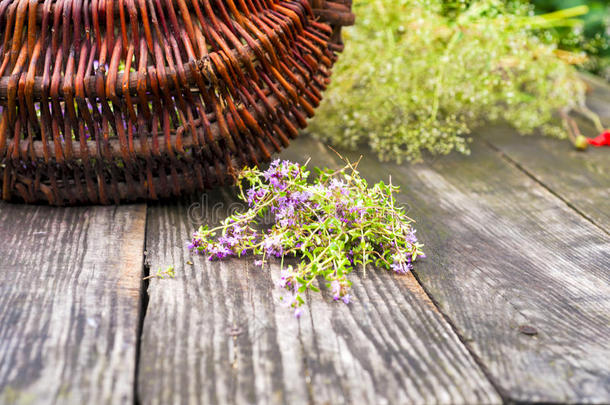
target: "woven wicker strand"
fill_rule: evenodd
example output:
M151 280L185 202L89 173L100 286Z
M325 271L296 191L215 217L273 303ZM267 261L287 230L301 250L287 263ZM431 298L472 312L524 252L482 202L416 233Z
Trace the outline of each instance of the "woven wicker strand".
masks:
M0 183L2 200L59 205L102 204L176 196L225 184L243 165L255 165L269 160L272 154L287 146L314 113L329 82L330 70L342 48L340 27L354 23L349 0L0 0Z

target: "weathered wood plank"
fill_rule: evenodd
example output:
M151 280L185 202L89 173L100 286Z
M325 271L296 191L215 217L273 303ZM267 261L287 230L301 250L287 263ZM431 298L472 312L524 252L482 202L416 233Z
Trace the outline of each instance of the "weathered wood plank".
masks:
M583 74L582 77L587 82L591 89L591 93L587 95L587 104L589 108L596 112L606 124L604 125L610 125L610 84L599 77L589 74Z
M489 128L480 134L495 148L503 153L511 161L557 195L606 232L610 234L610 149L606 147L598 148L589 147L585 152L578 151L567 141L541 136L518 136L513 130L506 128ZM606 126L610 128L610 87L601 83L591 82L594 90L588 99L591 108L599 114ZM596 136L596 131L592 125L582 125L582 131L589 136Z
M355 302L349 305L334 303L328 291L308 296L307 312L297 321L290 310L277 306L281 292L273 285L280 273L276 264L271 271L262 271L254 266L249 258L210 263L203 258L193 258L194 265L184 265L190 259L186 244L197 223L207 222L214 223L235 206L229 190L225 189L210 195L206 210L184 204L150 206L147 230L147 258L153 274L159 268L175 265L176 279L150 280L149 303L143 329L139 377L139 399L146 404L187 403L252 403L327 404L357 403L368 404L399 403L498 403L500 399L462 344L412 276L397 277L387 272L368 271L366 277L353 276Z
M59 208L0 204L0 403L41 404L129 403L133 401L141 283L146 209L145 205L120 207Z
M471 156L453 155L427 163L408 165L380 164L369 151L358 167L371 182L391 177L403 190L398 199L411 207L410 215L417 219L418 236L425 243L428 258L416 266L416 275L445 315L449 317L471 350L484 365L503 394L511 401L578 402L610 403L610 344L610 240L606 234L482 143L474 143ZM313 165L320 154L328 153L322 145L312 154L315 142L303 138L293 146L313 158ZM524 334L536 330L534 337ZM560 160L556 170L562 170Z

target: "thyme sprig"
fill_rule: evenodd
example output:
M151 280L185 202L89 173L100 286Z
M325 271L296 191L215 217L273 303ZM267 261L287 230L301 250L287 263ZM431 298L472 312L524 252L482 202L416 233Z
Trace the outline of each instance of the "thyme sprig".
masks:
M399 187L381 182L370 187L360 175L355 164L345 161L345 166L338 170L316 169L317 177L311 182L307 165L275 160L265 172L255 168L245 168L239 175L239 196L249 207L246 211L232 215L216 227L202 226L193 236L190 248L212 260L251 254L256 257L255 264L264 268L272 260L280 259L281 271L278 286L287 292L282 297L283 305L292 308L297 317L301 316L306 291L320 292L316 281L323 280L331 291L335 301L350 302L348 274L358 267L364 269L370 264L402 274L411 271L414 260L425 255L411 225L414 221L406 215L404 208L396 203L394 195L399 192ZM261 230L261 221L271 217L271 225ZM298 258L298 264L285 264L285 258Z

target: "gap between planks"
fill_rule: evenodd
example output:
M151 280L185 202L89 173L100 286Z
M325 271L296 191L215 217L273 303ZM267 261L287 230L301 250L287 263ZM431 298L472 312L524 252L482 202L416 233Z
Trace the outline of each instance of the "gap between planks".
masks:
M594 219L567 199L563 195L546 184L537 176L517 161L512 158L500 148L496 146L492 143L484 139L484 144L492 150L497 153L499 157L520 171L547 191L566 205L570 209L574 211L584 219L589 222L605 234L610 235L610 231L605 228Z
M591 146L585 151L577 151L569 141L536 134L520 136L506 125L498 125L476 131L483 139L485 143L497 152L508 162L540 185L606 234L610 233L610 178L608 174L610 167L607 147L596 148ZM582 75L592 90L587 97L587 106L598 115L604 128L610 127L610 86L597 78L586 75ZM575 118L583 134L589 137L598 135L599 130L589 121L580 116Z
M138 379L140 370L141 344L144 323L148 309L149 297L148 293L150 269L146 258L147 252L146 239L148 228L148 219L149 211L148 204L146 204L144 216L145 220L144 233L144 239L142 255L142 278L140 288L140 300L137 335L134 377L133 392L133 399L134 405L141 405L138 389Z

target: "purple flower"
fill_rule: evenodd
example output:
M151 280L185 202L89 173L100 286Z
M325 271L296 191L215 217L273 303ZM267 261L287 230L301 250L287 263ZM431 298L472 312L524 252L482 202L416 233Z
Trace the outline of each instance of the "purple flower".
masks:
M292 199L298 202L299 203L304 203L309 201L313 195L311 192L307 191L297 191L291 194Z
M293 217L295 213L295 202L290 200L280 204L277 210L276 214L276 218L278 218Z
M263 265L263 261L262 260L258 260L258 259L254 261L254 265L260 267L264 266Z
M258 202L266 195L268 190L264 188L259 189L257 190L254 188L250 188L247 192L247 200L250 207L252 207Z
M191 241L188 245L187 245L190 250L198 249L199 250L203 249L203 242L199 232L195 232Z
M354 253L352 249L350 249L347 253L346 255L351 264L354 265Z
M336 301L340 299L341 298L340 293L341 295L341 286L338 280L334 280L331 282L331 286L333 297L333 299Z
M412 244L416 243L417 242L417 238L415 234L416 232L416 230L411 230L407 236L405 237L406 241Z
M294 316L298 319L300 318L303 312L302 308L300 307L296 307L294 311Z
M281 276L277 283L277 286L280 288L286 288L288 283L288 281L286 277L285 276Z
M345 304L349 304L351 302L351 298L349 294L345 294L342 298L342 299Z
M276 189L280 190L284 190L288 187L285 181L297 176L300 171L299 167L300 166L296 165L296 169L291 171L290 168L291 162L286 161L274 160L266 171L262 173L264 178Z
M354 217L354 221L357 222L361 222L363 214L365 213L365 209L362 205L362 201L359 200L356 204L357 205L351 206L348 210L348 212Z
M413 267L410 261L410 260L408 261L400 261L392 263L391 268L397 273L401 274L405 274L409 272L412 268Z
M341 194L345 196L349 195L349 191L346 189L346 185L342 180L332 179L328 187L329 189L333 191L337 191Z
M229 248L231 248L238 244L240 240L238 237L232 236L222 236L218 238L218 243L225 246Z
M276 221L279 222L280 226L285 227L295 225L295 205L294 201L288 200L289 201L281 202L279 206L275 213Z
M280 226L284 227L288 227L296 225L295 224L294 218L290 217L292 218L285 218L280 220L279 222Z
M263 241L262 246L265 251L267 255L272 256L280 257L283 253L283 247L281 243L281 237L278 235L268 235Z
M292 276L289 270L285 269L282 269L280 274L280 278L277 283L277 286L281 288L285 288L293 286L292 285Z
M281 182L279 178L275 176L274 176L269 179L269 182L274 188L279 189L281 190L285 188L285 185Z
M217 259L221 259L233 254L232 250L231 250L225 246L220 244L214 244L208 251L209 255L208 259L210 260Z

